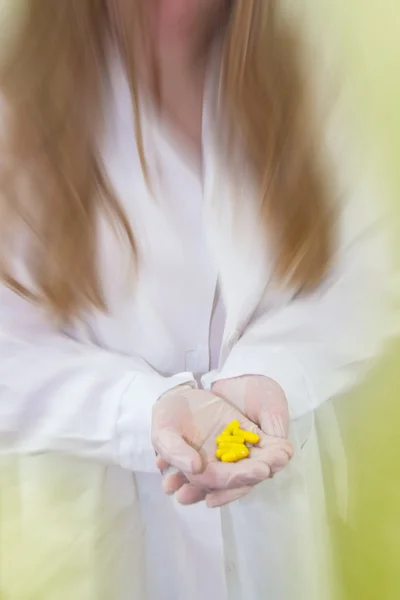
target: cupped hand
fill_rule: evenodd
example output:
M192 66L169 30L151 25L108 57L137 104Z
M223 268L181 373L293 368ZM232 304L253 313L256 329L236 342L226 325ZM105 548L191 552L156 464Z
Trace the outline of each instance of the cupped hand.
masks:
M250 420L258 425L265 434L276 437L283 438L288 438L290 420L287 400L284 392L276 381L268 377L257 375L246 375L240 377L217 381L212 388L212 392L232 404Z
M163 486L166 493L177 493L177 500L184 504L191 504L207 497L209 505L220 505L242 496L255 486L286 466L292 454L292 446L284 439L273 439L266 435L252 422L240 413L236 407L211 392L193 389L189 386L181 386L165 394L154 407L153 415L152 436L153 445L158 455L157 463L161 471L173 466L178 472L166 476ZM260 444L252 449L250 458L236 463L222 463L215 458L216 443L215 439L232 420L238 420L244 429L258 433L260 440Z

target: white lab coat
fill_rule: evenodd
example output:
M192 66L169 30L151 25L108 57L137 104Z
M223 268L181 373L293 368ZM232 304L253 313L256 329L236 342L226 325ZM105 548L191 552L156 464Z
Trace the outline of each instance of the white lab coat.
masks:
M324 495L314 416L316 408L357 381L361 368L378 352L384 335L386 252L380 227L371 226L368 198L363 179L352 184L352 167L341 155L339 140L327 136L336 169L339 194L346 195L336 263L327 281L315 294L299 299L271 283L272 257L258 226L258 201L244 159L238 176L228 171L221 158L213 131L213 101L215 88L211 84L205 100L203 187L169 146L165 131L158 130L153 119L144 116L145 141L154 183L155 199L150 196L140 172L126 81L116 67L109 113L109 129L104 142L104 163L137 235L144 259L137 289L129 288L129 262L108 224L101 222L100 266L111 313L90 315L68 332L55 331L41 310L2 288L0 300L0 449L2 454L70 454L95 463L102 496L101 505L107 531L98 557L98 573L104 583L101 597L117 600L200 600L289 599L323 600L329 596L329 553L325 533ZM207 390L215 380L247 373L264 374L278 381L287 394L292 418L292 436L297 453L284 473L256 488L251 495L219 511L210 511L203 505L180 507L162 494L150 439L151 407L163 392L200 374L202 384ZM219 362L209 372L208 333L217 280L220 286L225 315ZM333 410L326 403L325 431L339 457L342 450ZM194 287L193 306L181 302L189 283ZM158 320L157 303L169 316L168 322ZM182 187L182 195L177 192L176 176ZM197 348L190 347L190 338L198 341ZM18 274L27 278L21 265Z

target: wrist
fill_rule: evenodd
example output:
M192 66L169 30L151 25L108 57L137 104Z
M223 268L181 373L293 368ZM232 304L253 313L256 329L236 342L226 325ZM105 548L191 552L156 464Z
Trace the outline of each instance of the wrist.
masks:
M179 393L183 393L191 391L197 389L197 385L194 381L192 382L187 382L177 385L172 388L171 388L166 391L160 396L158 401L165 400Z

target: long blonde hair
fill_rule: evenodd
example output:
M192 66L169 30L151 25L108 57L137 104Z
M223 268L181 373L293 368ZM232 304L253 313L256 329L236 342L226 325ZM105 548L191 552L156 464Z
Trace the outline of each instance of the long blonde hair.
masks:
M133 256L137 255L134 235L107 180L97 142L104 119L103 93L107 75L107 48L112 34L106 0L29 0L23 24L3 62L0 74L0 86L4 103L2 144L0 222L0 276L7 285L24 296L41 303L63 321L93 308L107 310L99 278L96 257L96 213L102 209L125 235ZM266 235L273 233L277 275L297 288L307 291L320 283L326 272L332 253L332 223L326 186L314 155L314 134L306 86L301 70L298 41L277 16L277 0L233 0L230 19L225 32L221 86L228 126L241 131L259 185ZM127 22L121 40L129 77L139 152L145 169L145 158L141 136L136 73L129 28L135 24ZM14 274L12 267L19 226L27 226L30 233L25 262L35 287L28 290Z

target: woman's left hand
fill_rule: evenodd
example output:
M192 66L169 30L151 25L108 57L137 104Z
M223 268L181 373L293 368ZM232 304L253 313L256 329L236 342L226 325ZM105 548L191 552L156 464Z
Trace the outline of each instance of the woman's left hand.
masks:
M264 376L252 375L247 375L241 377L218 381L213 385L212 392L235 406L250 420L258 425L272 445L276 444L279 438L287 438L289 429L289 412L286 397L281 387L273 380ZM184 487L185 494L180 493L180 501L185 504L191 504L205 500L210 507L218 507L236 500L249 493L252 488L242 488L237 490L215 491L205 491L191 485L182 473L174 473L166 476L164 483L164 489L171 495ZM158 466L161 471L167 470L169 465L158 458ZM292 456L288 455L287 463Z
M265 434L282 438L288 438L290 420L287 400L284 392L276 381L267 377L258 375L247 375L236 378L218 381L213 385L212 392L232 404L244 415L258 426Z

